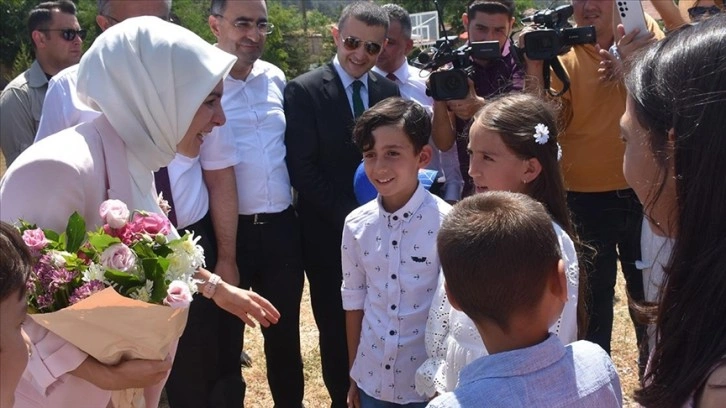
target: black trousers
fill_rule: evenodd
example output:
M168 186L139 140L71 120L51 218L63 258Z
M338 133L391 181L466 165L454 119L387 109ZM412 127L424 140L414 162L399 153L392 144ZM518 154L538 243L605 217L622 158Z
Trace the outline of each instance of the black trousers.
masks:
M580 266L587 274L589 291L588 308L589 323L586 339L600 345L606 352L610 353L610 348L613 320L614 291L617 277L617 262L620 261L621 269L625 278L628 296L633 300L641 302L644 298L644 290L642 273L635 265L635 261L641 258L640 240L643 212L641 205L633 190L627 189L607 192L590 193L568 192L567 199L580 240L591 246L596 253L585 253L585 264ZM639 364L643 370L648 357L646 326L636 323L631 310L631 319L634 325L640 355Z
M211 300L197 294L191 304L186 328L180 340L171 372L165 386L170 408L237 408L242 407L246 386L241 374L240 353L242 334L238 318L221 309ZM201 236L199 243L205 250L206 269L213 271L216 263L216 250L215 237L210 215L208 213L203 219L183 229L195 232L195 236Z
M262 329L265 351L268 382L276 408L302 408L304 389L304 382L299 330L300 322L300 306L304 282L300 225L293 207L276 214L262 214L257 217L246 215L239 216L237 240L237 263L240 274L240 288L252 289L270 301L279 311L281 316L277 324ZM237 352L238 360L242 347L242 341Z

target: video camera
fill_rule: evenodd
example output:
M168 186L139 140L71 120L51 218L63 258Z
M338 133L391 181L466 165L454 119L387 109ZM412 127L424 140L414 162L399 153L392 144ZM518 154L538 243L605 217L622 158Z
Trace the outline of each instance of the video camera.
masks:
M474 42L455 50L451 50L451 44L446 37L440 48L432 48L419 54L416 65L420 68L433 71L450 63L454 69L434 72L429 76L429 87L426 94L437 100L452 100L465 98L468 92L468 84L467 79L473 72L473 63L471 58L483 60L499 58L501 54L498 41Z
M592 26L572 28L567 19L573 15L573 7L569 5L563 5L553 9L540 10L530 17L523 19L522 23L534 23L537 30L526 34L525 52L528 58L534 60L550 60L567 53L573 45L595 43L595 30Z
M563 89L559 92L554 93L550 92L553 96L558 96L569 90L570 81L556 56L567 53L573 45L596 43L596 32L593 26L573 28L567 20L573 15L573 7L569 5L563 5L553 9L545 9L537 11L533 15L522 20L523 23L533 23L536 30L526 33L524 53L530 60L545 60L543 76L545 80L545 88L549 90L550 86L550 67L562 81L564 85Z
M473 42L454 50L451 41L447 35L441 9L437 0L432 0L435 4L441 31L443 35L442 39L436 42L438 47L433 47L419 54L417 62L413 64L422 69L433 71L448 64L452 65L454 69L432 72L429 78L429 84L426 94L439 101L462 99L468 95L468 83L467 79L473 72L473 63L472 58L482 60L499 58L501 54L499 43L495 41Z

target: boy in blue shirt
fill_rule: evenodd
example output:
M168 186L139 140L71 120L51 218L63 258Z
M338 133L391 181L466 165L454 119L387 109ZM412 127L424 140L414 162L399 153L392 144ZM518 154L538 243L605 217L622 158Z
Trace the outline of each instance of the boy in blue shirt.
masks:
M430 193L418 182L418 171L429 163L432 153L428 140L431 129L431 120L424 108L417 103L399 98L389 98L380 102L360 116L353 132L353 140L362 152L366 174L378 192L378 197L350 213L346 219L342 241L343 282L341 291L346 318L351 384L348 396L348 407L424 407L428 401L414 390L415 369L426 359L424 339L426 321L432 298L438 283L440 266L436 250L436 234L450 205Z
M594 343L579 340L565 347L557 336L547 330L558 317L567 299L567 285L558 240L552 227L551 218L542 204L524 194L505 192L490 192L469 197L457 204L443 223L438 236L438 249L445 279L446 292L452 307L462 311L474 321L490 355L474 361L461 371L457 388L434 399L427 407L437 408L501 406L514 407L622 407L621 387L617 373L607 353Z

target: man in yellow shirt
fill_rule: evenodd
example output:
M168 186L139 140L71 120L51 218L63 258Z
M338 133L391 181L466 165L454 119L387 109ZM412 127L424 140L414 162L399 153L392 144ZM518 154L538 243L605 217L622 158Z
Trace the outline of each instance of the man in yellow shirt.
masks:
M614 18L616 18L614 0L572 0L575 23L580 27L592 25L596 31L597 44L577 45L559 59L570 79L571 87L561 98L563 129L559 136L562 152L561 166L568 193L568 204L578 231L579 239L594 249L594 253L584 253L582 268L586 273L589 291L586 297L589 323L585 338L598 344L609 353L613 318L613 304L618 258L624 274L629 296L635 300L643 300L643 283L641 274L634 262L640 258L640 231L642 219L642 206L624 178L622 170L624 146L620 138L619 120L625 110L626 90L621 80L602 80L599 71L603 57L600 50L607 50L616 42ZM542 62L527 60L527 72L525 89L543 94ZM652 19L647 19L651 35L639 40L631 40L633 35L624 37L620 44L632 50L664 35ZM645 327L636 323L636 334L639 346L645 343ZM647 359L647 345L640 347L641 374ZM556 90L562 89L562 83L552 74L552 87Z

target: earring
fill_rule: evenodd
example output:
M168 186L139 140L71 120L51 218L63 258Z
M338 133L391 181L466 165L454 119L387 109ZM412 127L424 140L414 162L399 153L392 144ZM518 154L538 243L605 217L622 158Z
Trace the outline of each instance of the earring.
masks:
M529 183L528 182L528 180L524 179L522 179L522 183L525 184Z

